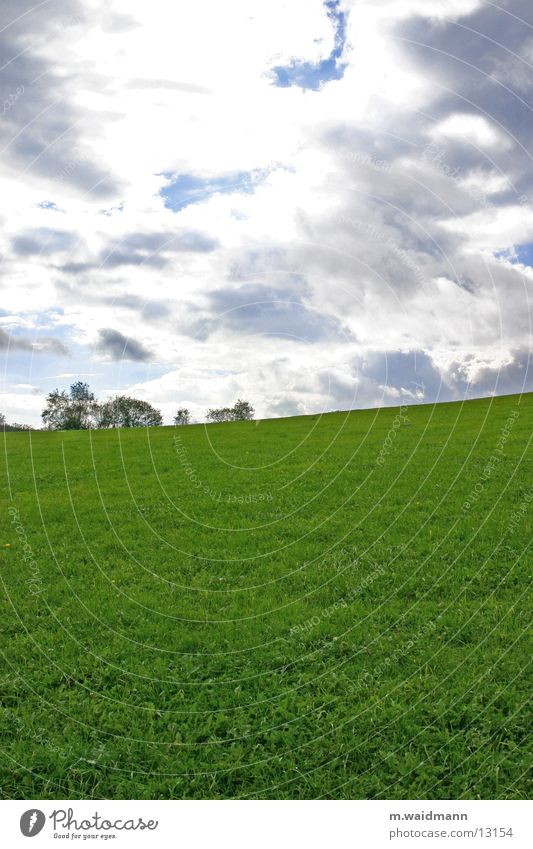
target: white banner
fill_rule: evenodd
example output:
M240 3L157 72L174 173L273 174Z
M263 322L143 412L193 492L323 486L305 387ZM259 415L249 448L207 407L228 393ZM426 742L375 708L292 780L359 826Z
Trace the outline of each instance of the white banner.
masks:
M310 849L370 849L386 847L462 847L489 846L530 849L533 845L532 804L526 801L214 801L94 801L0 801L1 840L6 849L21 846L45 847L77 844L82 845L128 847L193 847L197 849L284 849L288 847Z

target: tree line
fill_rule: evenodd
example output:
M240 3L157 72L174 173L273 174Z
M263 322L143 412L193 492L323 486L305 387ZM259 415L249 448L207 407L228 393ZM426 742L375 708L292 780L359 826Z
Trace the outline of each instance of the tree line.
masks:
M8 423L4 414L0 413L0 430L10 432L21 431L25 431L34 430L31 426L15 422L11 423Z
M72 430L146 427L156 427L164 424L161 412L146 401L123 395L118 395L104 402L99 402L87 383L79 380L71 385L68 391L55 389L47 395L45 408L42 412L43 427L47 430ZM207 410L206 419L210 422L219 422L253 420L255 411L249 402L238 399L234 406ZM188 408L179 408L174 418L174 424L180 426L193 423ZM6 430L26 430L32 428L22 425L7 425L4 415L0 414L0 427Z

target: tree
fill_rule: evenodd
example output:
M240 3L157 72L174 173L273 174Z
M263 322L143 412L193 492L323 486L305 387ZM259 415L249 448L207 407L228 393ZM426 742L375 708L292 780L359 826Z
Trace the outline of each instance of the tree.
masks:
M69 393L64 390L60 392L57 388L47 396L46 407L42 414L43 423L48 430L88 429L94 426L98 407L94 394L90 391L89 384L79 381L71 385Z
M46 407L41 414L45 428L51 430L67 429L65 425L68 416L69 398L68 394L64 390L60 392L57 389L50 392L46 400Z
M227 407L216 409L209 409L206 416L207 420L213 422L218 422L252 420L254 416L254 410L250 403L239 398L232 408Z
M98 409L98 428L113 428L117 427L124 428L160 426L163 422L161 412L145 401L125 396L118 396L100 405Z
M219 423L232 420L232 412L230 408L224 407L226 408L214 409L209 409L206 416L207 420L215 423Z
M94 426L98 406L95 397L87 383L78 381L70 386L70 403L69 416L71 429L87 429Z
M249 420L253 420L254 416L254 409L249 402L245 401L239 398L232 409L233 416L233 420L238 421Z
M0 414L0 427L4 427L6 423L5 415L1 413Z
M88 383L82 381L78 381L70 385L70 396L73 402L77 402L94 401L94 394L90 390Z
M190 424L190 411L186 408L179 408L174 418L174 424L177 426L182 426Z

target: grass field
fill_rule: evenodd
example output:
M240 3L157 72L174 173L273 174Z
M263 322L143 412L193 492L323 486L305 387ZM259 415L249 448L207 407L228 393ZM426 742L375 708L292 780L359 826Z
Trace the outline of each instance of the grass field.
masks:
M1 552L2 634L1 792L10 798L526 798L530 793L529 643L533 476L533 396L527 395L440 405L361 411L268 421L128 431L5 434Z

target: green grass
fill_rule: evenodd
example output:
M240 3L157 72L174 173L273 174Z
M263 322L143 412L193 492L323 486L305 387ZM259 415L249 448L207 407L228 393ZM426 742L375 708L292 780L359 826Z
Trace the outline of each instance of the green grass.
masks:
M523 798L529 796L528 686L533 474L533 396L528 395L408 408L405 421L394 408L246 423L128 431L5 434L0 562L2 582L3 657L0 762L2 795L17 798Z

